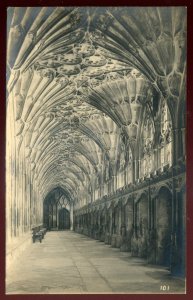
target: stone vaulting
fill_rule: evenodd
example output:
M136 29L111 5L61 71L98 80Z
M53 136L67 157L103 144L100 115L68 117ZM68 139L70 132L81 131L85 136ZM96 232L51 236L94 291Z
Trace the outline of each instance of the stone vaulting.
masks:
M9 261L19 253L26 241L31 240L31 228L41 225L50 230L69 229L98 240L127 252L133 256L146 259L149 264L168 266L172 274L185 276L185 167L186 59L186 8L182 7L17 7L8 9L7 28L7 101L6 164L6 232L7 256Z

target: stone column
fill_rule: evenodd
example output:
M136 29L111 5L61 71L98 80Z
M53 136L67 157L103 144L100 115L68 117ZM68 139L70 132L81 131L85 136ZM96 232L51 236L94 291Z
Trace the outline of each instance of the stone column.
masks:
M142 177L141 176L141 160L139 158L138 163L138 178Z
M180 147L179 142L179 129L173 128L172 133L172 165L175 165L179 154L178 153L180 152L179 145Z
M136 181L138 178L138 174L139 176L138 171L138 160L135 159L134 163L135 167L135 175L134 180Z
M158 149L156 149L158 148L154 149L154 167L153 165L155 171L156 170L158 169Z
M151 206L150 207L150 215L151 223L149 227L148 238L148 255L147 260L148 258L148 263L155 264L156 262L156 226L155 222L156 214L156 202L157 196L153 195L155 196L150 197Z
M181 128L181 139L182 147L181 145L182 150L181 151L181 155L185 156L186 152L186 134L185 136L186 132L185 128Z
M172 238L171 236L172 242L172 246L171 267L171 272L176 275L183 275L184 277L185 267L185 190L181 185L183 181L183 177L179 177L174 183L173 192L173 207L173 215L172 234Z
M135 169L136 165L135 167L135 161L132 162L132 167L131 171L132 175L132 183L136 182L135 181Z
M56 226L58 230L59 228L59 212L61 207L59 203L57 203L57 207L56 218Z
M70 230L73 230L73 206L71 203L70 210Z

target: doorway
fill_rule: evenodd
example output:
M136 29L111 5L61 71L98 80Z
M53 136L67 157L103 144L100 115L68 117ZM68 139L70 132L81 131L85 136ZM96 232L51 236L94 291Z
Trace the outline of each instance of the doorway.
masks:
M48 230L58 230L70 229L70 225L74 226L73 225L72 204L71 206L70 201L65 192L62 188L58 187L58 188L53 189L46 197L44 201L43 215L44 219L44 227L48 228Z
M172 195L170 191L166 188L162 187L159 192L158 197L156 203L156 226L157 236L156 263L164 266L169 267L171 263L171 242L172 220Z
M58 229L61 230L70 229L70 212L65 208L63 208L59 210L59 220Z

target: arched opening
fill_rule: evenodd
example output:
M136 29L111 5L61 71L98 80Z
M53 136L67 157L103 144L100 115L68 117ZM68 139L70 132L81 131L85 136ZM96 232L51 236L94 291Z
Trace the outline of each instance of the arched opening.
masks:
M147 195L143 194L140 199L137 203L137 208L136 206L137 211L136 213L137 217L136 219L138 243L138 254L140 257L147 258L147 247L148 229L148 202Z
M58 187L54 189L45 197L43 209L44 226L50 230L59 230L70 229L72 220L70 216L72 207L71 206L69 200L66 195L64 190L62 188Z
M100 241L105 241L105 234L106 218L106 208L103 208L100 215L100 226L99 235Z
M112 227L112 215L113 211L112 206L111 206L107 208L106 213L106 223L105 238L105 243L107 244L111 244Z
M172 195L170 191L166 188L162 187L159 192L156 202L156 212L155 216L156 232L157 243L156 244L156 262L157 264L169 267L171 264L171 243L172 221Z
M125 222L126 232L127 246L127 250L130 251L131 251L131 240L133 232L133 205L131 199L128 199L128 200L124 208L125 214Z
M58 229L61 230L70 229L70 214L69 210L68 210L65 208L61 208L59 211L59 216Z
M175 273L176 275L185 276L186 268L185 254L186 250L186 233L185 235L186 229L186 221L185 217L186 213L186 191L184 186L179 193L178 196L178 221L177 234L177 238L178 252L177 259L174 266L173 267L172 273Z
M119 203L116 203L113 210L112 219L112 235L111 246L113 247L120 248L121 244L121 223L122 211L122 207L121 202L117 202Z
M99 221L98 223L99 216L99 212L97 209L94 213L94 215L93 222L94 220L93 225L94 223L93 237L96 239L98 239L99 233Z

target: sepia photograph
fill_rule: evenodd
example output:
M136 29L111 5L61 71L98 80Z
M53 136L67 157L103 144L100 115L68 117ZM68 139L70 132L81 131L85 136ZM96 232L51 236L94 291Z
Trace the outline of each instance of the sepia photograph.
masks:
M187 10L185 6L140 7L128 6L63 6L11 7L7 8L6 95L6 277L6 295L39 294L186 294L186 120Z

